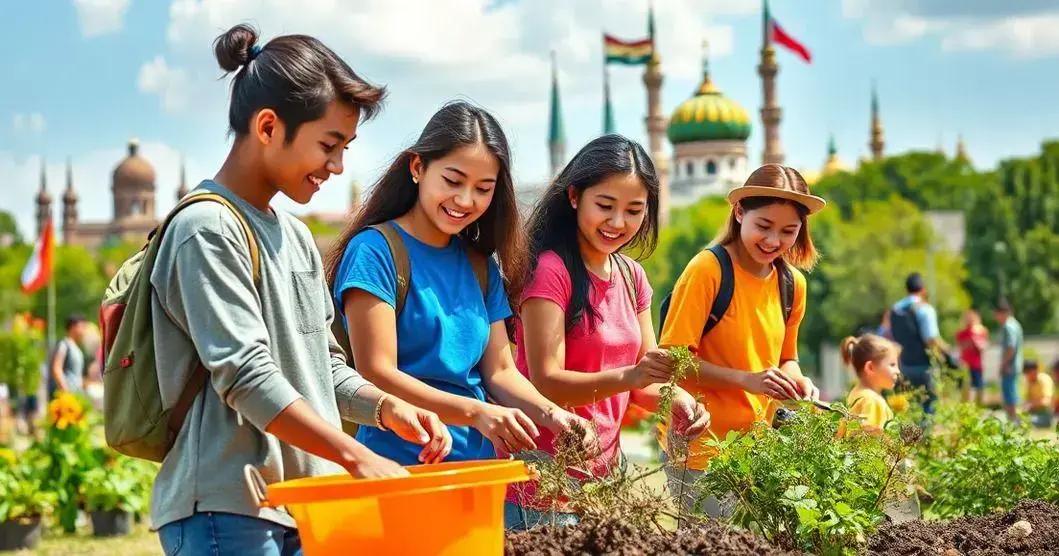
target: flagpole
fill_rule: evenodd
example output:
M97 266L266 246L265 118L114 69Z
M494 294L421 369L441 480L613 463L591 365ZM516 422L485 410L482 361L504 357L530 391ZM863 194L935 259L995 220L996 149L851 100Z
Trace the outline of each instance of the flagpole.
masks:
M49 349L53 348L56 342L55 309L56 302L55 295L55 274L54 269L48 279L47 300L47 318L48 322L47 337L47 341Z

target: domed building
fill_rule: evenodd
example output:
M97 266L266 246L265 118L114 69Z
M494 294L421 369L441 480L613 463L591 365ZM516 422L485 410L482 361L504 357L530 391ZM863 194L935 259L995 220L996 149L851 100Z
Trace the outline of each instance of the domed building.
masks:
M78 209L79 198L73 183L72 170L68 161L66 175L66 187L62 197L62 235L64 243L82 245L93 249L113 242L126 241L142 242L158 223L155 210L156 175L153 166L139 154L139 143L134 139L128 143L128 154L115 168L112 175L113 219L108 222L83 222L79 220ZM50 215L50 201L42 169L41 192L38 197L38 229L42 226L43 219Z
M687 205L706 195L724 195L732 188L742 184L748 172L746 141L751 131L749 114L741 105L724 95L713 83L709 71L707 57L703 63L703 79L695 94L676 108L669 120L667 135L673 146L673 161L670 166L670 202L673 207Z

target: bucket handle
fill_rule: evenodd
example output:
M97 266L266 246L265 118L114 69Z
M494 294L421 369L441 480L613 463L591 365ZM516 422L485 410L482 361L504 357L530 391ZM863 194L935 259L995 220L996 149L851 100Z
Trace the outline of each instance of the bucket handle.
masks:
M255 466L248 464L244 466L244 477L253 499L255 503L258 507L271 507L267 497L267 484Z

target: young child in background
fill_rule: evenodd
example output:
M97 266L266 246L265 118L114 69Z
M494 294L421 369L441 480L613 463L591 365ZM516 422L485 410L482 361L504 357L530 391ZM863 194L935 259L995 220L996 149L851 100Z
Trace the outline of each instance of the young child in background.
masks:
M1031 422L1035 428L1049 428L1053 422L1054 384L1052 377L1047 373L1039 373L1039 363L1035 360L1026 360L1023 367L1023 371L1026 379L1026 388L1027 410L1031 415Z
M850 336L843 340L840 349L844 363L852 367L857 374L857 384L848 395L847 402L851 413L860 417L862 429L873 432L881 431L887 422L894 418L894 414L881 392L893 387L900 375L899 365L900 347L894 342L873 334L867 334L859 337Z

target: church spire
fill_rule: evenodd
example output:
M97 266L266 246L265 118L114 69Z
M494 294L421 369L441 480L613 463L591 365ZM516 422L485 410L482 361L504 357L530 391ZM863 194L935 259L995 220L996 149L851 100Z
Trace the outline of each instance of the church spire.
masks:
M871 123L870 140L869 144L872 154L873 160L877 161L882 159L884 146L883 129L880 116L878 96L876 85L873 81L871 93Z
M551 178L557 175L565 161L565 133L562 119L560 98L558 82L556 56L553 50L551 54L552 64L552 77L550 107L549 130L548 141L550 160Z
M78 197L74 188L72 172L72 162L68 156L66 167L66 187L63 196L62 224L63 240L64 244L73 244L76 240L76 230L78 219Z

